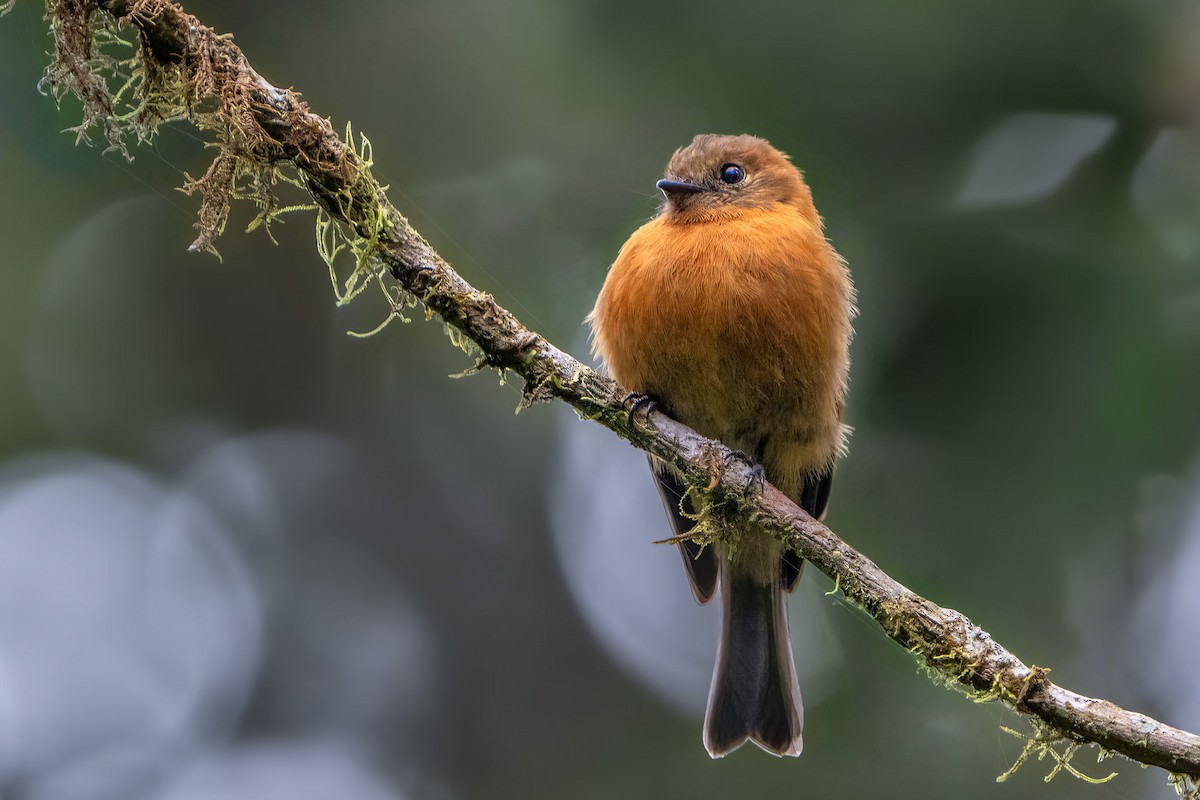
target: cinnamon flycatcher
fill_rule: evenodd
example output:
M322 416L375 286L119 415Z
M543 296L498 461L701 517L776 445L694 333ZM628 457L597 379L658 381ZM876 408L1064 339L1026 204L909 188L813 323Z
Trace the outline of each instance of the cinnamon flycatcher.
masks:
M657 403L667 414L761 463L767 479L816 518L825 514L836 457L845 449L846 429L842 421L855 293L845 264L824 236L822 222L799 170L767 141L751 136L701 135L674 153L657 187L666 198L658 214L629 237L612 266L590 317L594 350L617 382ZM798 582L802 562L766 533L748 528L706 549L687 541L680 546L695 596L703 604L721 590L723 622L704 726L704 744L712 757L723 757L748 739L772 754L796 756L801 753L803 712L787 627L786 595ZM694 526L692 496L674 471L652 460L652 469L677 534L685 534Z

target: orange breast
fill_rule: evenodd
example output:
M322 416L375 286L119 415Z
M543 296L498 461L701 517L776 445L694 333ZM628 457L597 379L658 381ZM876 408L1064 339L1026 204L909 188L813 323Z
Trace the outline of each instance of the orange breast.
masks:
M591 317L595 350L618 382L662 401L672 415L701 432L760 458L786 441L790 455L774 457L766 463L771 480L821 468L834 458L842 442L840 410L845 388L853 297L847 271L817 225L789 205L751 211L731 220L673 225L657 217L635 232L621 250L610 271Z

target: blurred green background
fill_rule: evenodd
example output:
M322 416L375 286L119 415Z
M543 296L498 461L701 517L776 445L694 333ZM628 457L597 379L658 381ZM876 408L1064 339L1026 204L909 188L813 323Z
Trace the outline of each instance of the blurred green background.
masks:
M1045 761L996 784L1022 746L999 726L1026 727L1005 711L940 689L812 569L791 608L808 707L804 756L779 762L749 748L713 763L700 745L700 717L712 654L715 609L693 609L673 553L649 544L668 532L638 454L556 406L512 414L520 389L485 376L447 381L471 363L421 318L359 341L386 313L373 296L338 309L302 213L266 236L240 234L250 212L239 208L215 258L186 252L197 202L173 190L209 156L186 126L172 126L132 161L72 143L78 108L37 94L49 42L38 3L20 0L0 26L0 735L0 796L16 798L284 798L1175 797L1161 773L1080 753L1074 764L1091 775L1121 774L1100 788L1062 776L1044 785ZM848 420L856 430L836 485L828 524L911 589L966 613L1027 662L1052 667L1055 681L1194 730L1200 727L1200 470L1200 13L1180 0L987 3L562 2L250 3L187 0L186 9L235 38L267 79L302 91L315 111L367 134L392 199L462 274L563 348L585 354L584 319L620 242L656 209L654 184L671 152L698 132L757 133L791 154L808 177L831 239L850 264L861 296Z

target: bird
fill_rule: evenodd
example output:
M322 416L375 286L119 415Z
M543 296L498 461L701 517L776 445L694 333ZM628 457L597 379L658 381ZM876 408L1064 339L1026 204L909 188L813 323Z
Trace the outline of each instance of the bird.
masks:
M669 415L760 465L764 477L816 519L826 514L836 459L845 453L848 429L843 421L856 295L848 267L827 239L809 187L788 156L763 139L750 135L702 134L674 152L657 187L663 198L659 212L630 236L611 265L590 315L592 350L610 376L629 391L635 403L647 400ZM652 473L675 531L693 593L701 604L720 594L723 621L703 728L703 742L711 758L723 757L748 741L777 756L799 756L803 747L803 706L788 633L786 596L796 587L803 562L773 537L759 530L726 531L709 547L687 539L702 501L670 466L650 457Z

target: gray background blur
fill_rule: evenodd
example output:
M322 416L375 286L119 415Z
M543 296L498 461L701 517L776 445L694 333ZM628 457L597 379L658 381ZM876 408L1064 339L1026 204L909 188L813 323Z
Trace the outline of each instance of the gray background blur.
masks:
M225 260L186 253L196 201L173 190L207 158L187 128L167 130L130 165L59 133L79 117L35 92L49 46L37 3L21 0L0 28L0 796L43 800L245 798L1173 797L1162 773L1082 753L1074 763L1091 774L1122 773L1102 788L1061 777L1043 785L1044 761L995 784L1021 747L1000 726L1026 727L998 706L974 704L937 686L811 569L791 609L808 709L805 754L776 761L750 748L713 763L700 746L700 717L713 651L715 611L692 605L674 553L650 543L668 532L639 454L557 406L512 415L519 389L488 376L446 380L471 363L421 318L363 341L344 334L373 328L385 312L374 296L337 309L304 214L265 235L241 235L242 208L219 245ZM657 205L653 185L671 151L699 132L755 132L789 152L806 172L833 241L851 265L861 297L848 421L857 429L836 485L829 525L914 590L965 612L1028 662L1053 667L1054 680L1193 729L1200 728L1200 470L1200 17L1193 2L1105 0L1058 2L566 2L246 3L188 0L186 8L236 39L269 80L301 89L316 111L368 134L394 201L461 272L559 345L585 353L584 318L618 245Z

